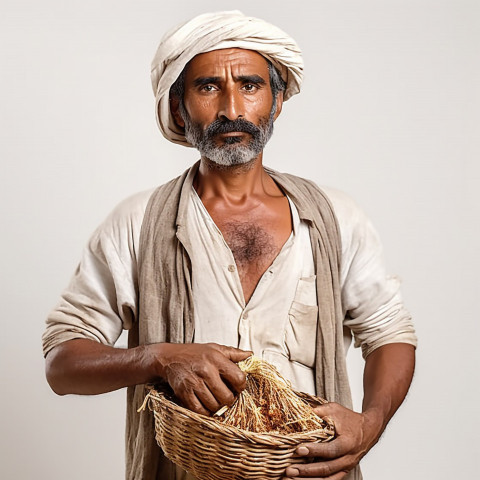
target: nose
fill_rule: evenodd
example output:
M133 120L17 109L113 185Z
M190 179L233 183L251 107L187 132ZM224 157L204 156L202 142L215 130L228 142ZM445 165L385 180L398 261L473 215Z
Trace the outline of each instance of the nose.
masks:
M234 88L226 88L222 93L220 101L219 109L218 114L218 118L222 120L228 120L232 121L244 116L244 104L242 96L238 89Z

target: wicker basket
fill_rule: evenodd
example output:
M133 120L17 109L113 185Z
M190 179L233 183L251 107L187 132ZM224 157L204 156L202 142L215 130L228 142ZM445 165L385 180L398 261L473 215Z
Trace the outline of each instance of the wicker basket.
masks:
M333 423L326 419L325 429L287 435L254 433L223 424L213 418L195 413L174 403L164 391L151 387L144 401L143 409L148 404L154 414L155 422L156 441L162 449L167 458L200 480L277 480L283 477L288 466L297 463L305 463L307 459L300 457L294 457L294 452L300 443L311 442L324 442L332 439L335 433ZM322 399L305 394L298 394L313 406L325 403Z

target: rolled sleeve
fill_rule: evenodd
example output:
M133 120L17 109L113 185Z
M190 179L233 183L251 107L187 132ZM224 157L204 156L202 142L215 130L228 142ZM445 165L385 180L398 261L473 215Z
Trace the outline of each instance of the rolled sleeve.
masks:
M108 345L113 345L124 330L130 330L137 315L137 273L136 264L138 241L145 208L150 192L143 192L121 203L93 234L84 251L80 262L68 286L63 293L59 302L47 318L46 327L42 339L44 355L61 343L74 339L90 339Z
M385 284L386 292L391 292L392 296L379 306L372 302L363 314L357 317L347 316L344 323L353 333L355 340L355 347L361 347L363 357L365 358L376 349L384 345L391 343L407 343L416 346L417 341L411 315L404 306L402 301L400 292L395 290L396 286L400 283L398 279L394 277L387 277ZM373 310L373 313L367 313Z
M346 194L332 190L329 194L337 216L342 240L342 266L341 273L342 301L345 313L344 325L354 335L355 347L361 347L364 359L376 349L390 343L406 343L417 346L417 339L411 316L404 306L400 291L400 278L386 274L382 244L376 231L367 216Z

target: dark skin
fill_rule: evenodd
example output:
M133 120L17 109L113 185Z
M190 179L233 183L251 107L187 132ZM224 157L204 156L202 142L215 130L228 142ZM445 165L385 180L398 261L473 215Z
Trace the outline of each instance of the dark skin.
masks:
M259 225L270 235L274 243L272 250L264 254L261 258L251 262L236 262L244 295L245 303L249 301L261 277L272 263L289 237L292 229L289 204L287 199L268 175L261 169L256 168L262 163L256 163L250 171L240 176L224 179L220 182L205 180L211 176L211 170L207 169L203 173L201 167L197 178L196 189L201 199L215 223L229 244L227 225L233 222L246 222ZM247 194L243 189L244 185L240 182L246 175L250 176Z
M168 382L182 403L193 411L206 415L216 411L224 405L231 405L235 395L245 388L245 376L235 363L248 358L252 353L238 349L212 343L208 344L174 344L164 343L147 345L128 349L115 348L87 339L77 339L62 343L49 352L46 358L46 376L51 387L58 395L73 394L91 395L104 393L126 387L163 380Z
M218 168L207 158L202 158L199 170L194 185L203 203L217 226L228 240L225 225L233 221L244 222L260 225L273 240L274 248L261 258L246 264L237 262L237 266L246 304L251 297L261 277L273 261L290 235L292 228L288 199L262 167L262 152L248 167ZM228 120L245 119L257 125L269 117L272 108L273 98L270 86L268 65L263 57L256 52L237 49L225 49L198 55L190 63L185 76L185 87L184 106L191 119L205 128L217 119ZM250 134L242 132L230 132L216 137L217 145L222 146L226 137L238 137L241 143L247 143ZM178 124L183 127L185 123L178 109L178 102L172 102L172 112ZM283 100L283 93L278 93L275 119L280 114Z
M163 379L170 383L176 394L187 407L199 413L208 414L232 403L235 394L245 388L245 377L235 364L252 353L214 344L153 344L125 350L107 346L88 340L80 339L66 342L54 348L48 355L46 361L47 379L56 393L96 394ZM296 454L312 458L314 462L287 468L285 478L324 478L340 480L354 467L376 442L407 393L414 371L414 348L406 344L389 344L379 348L367 357L364 374L364 400L361 414L334 403L317 408L318 415L331 417L336 424L337 438L326 444L307 444L298 447ZM262 167L262 152L247 167L219 168L207 158L203 158L194 185L207 210L229 242L228 224L231 220L262 225L272 240L272 248L259 261L236 263L246 304L251 297L259 280L281 249L292 229L288 200ZM273 101L267 65L264 58L256 52L229 48L199 55L190 62L186 72L184 105L191 119L205 128L215 120L244 118L258 126L270 113ZM241 131L218 135L215 141L220 146L226 143L226 136L236 136L240 143L247 143L250 135ZM170 107L179 126L185 125L178 109L178 102L173 99ZM281 113L283 96L278 93L276 117Z
M364 372L364 396L361 414L333 402L317 408L316 413L322 417L327 416L334 419L337 435L333 441L321 444L306 444L297 448L297 454L313 459L312 463L305 464L287 468L285 478L299 478L339 480L345 477L377 442L389 421L406 396L412 379L415 363L415 348L409 344L393 343L378 348L367 357Z

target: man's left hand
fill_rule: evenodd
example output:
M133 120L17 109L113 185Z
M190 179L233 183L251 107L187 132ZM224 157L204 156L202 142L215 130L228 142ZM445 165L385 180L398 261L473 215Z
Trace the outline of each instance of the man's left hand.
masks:
M286 479L292 478L297 479L301 478L338 480L342 479L358 464L361 459L377 441L383 429L381 419L371 411L359 414L336 403L329 403L314 409L320 417L329 417L335 422L336 436L334 440L324 443L310 443L299 446L296 452L298 456L303 456L312 459L312 463L300 464L293 465L286 470Z

